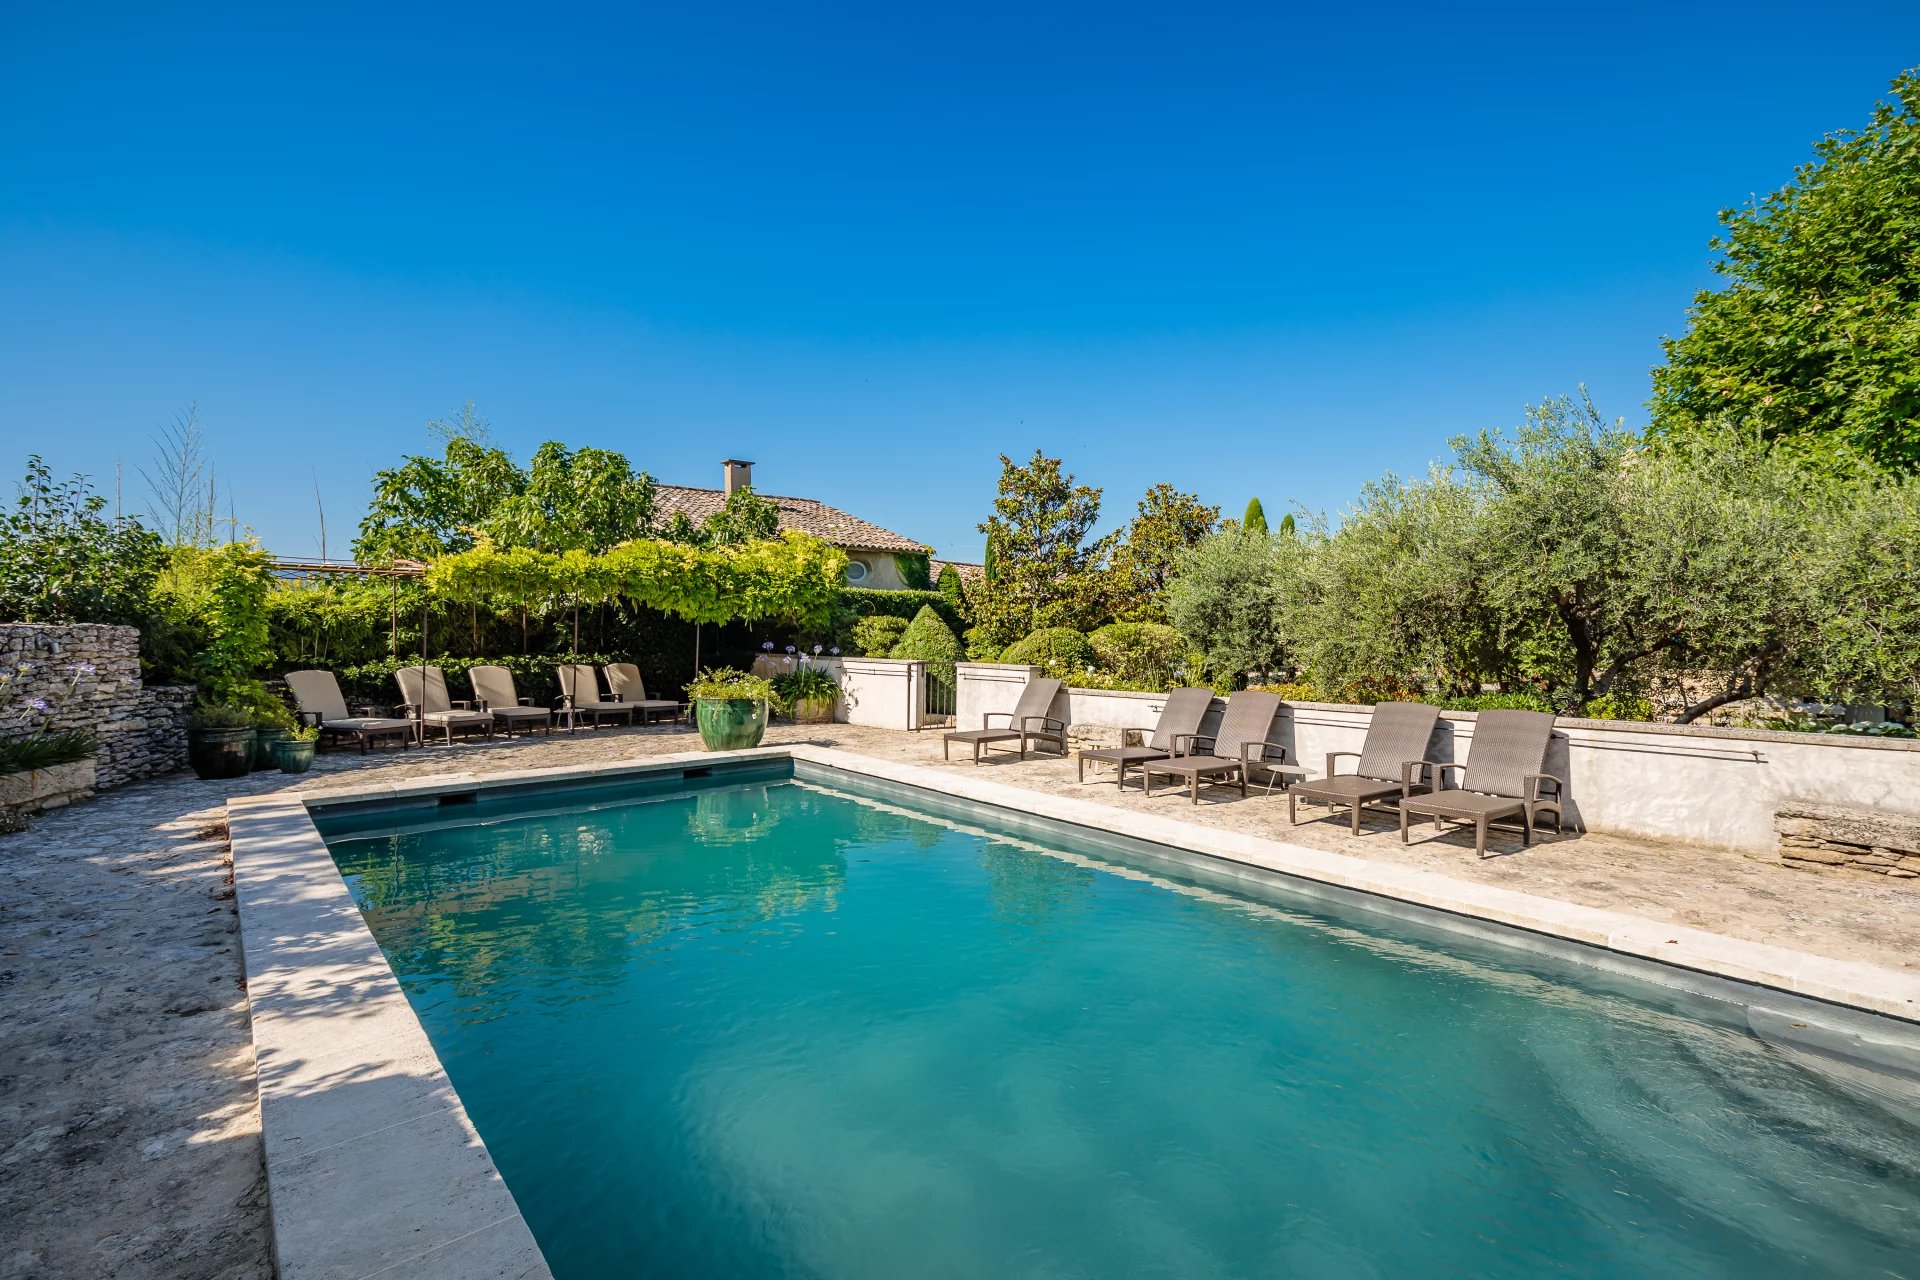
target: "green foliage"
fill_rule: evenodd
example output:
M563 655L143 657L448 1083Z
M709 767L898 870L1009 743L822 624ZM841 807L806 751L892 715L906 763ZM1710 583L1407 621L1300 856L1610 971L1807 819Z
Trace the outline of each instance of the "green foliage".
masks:
M771 681L733 668L702 670L687 687L686 695L689 700L752 700L765 702L772 706L782 705Z
M1180 492L1164 482L1149 489L1111 557L1105 585L1107 612L1127 620L1153 622L1165 621L1164 594L1178 570L1180 558L1212 532L1218 522L1218 508L1202 504L1195 495ZM1249 510L1257 510L1256 498ZM1266 531L1262 516L1260 532Z
M957 567L951 563L945 563L935 584L935 590L946 603L949 616L961 619L967 618L969 607L964 582Z
M648 474L634 472L624 454L590 447L574 451L552 440L539 447L515 492L505 497L479 523L501 546L530 547L552 552L575 550L600 553L645 531L652 521L655 483Z
M1832 521L1828 578L1818 622L1819 650L1810 684L1827 696L1869 702L1897 700L1920 704L1920 477L1907 477L1881 485Z
M1274 693L1287 702L1315 702L1321 700L1320 692L1309 683L1301 681L1285 681L1262 684L1253 687L1265 692Z
M949 627L959 633L965 626L965 613L939 591L916 591L855 587L842 587L839 604L846 616L842 633L860 618L882 615L896 617L905 622L910 621L924 608L931 606L940 614Z
M1798 168L1793 182L1745 208L1721 211L1714 268L1729 284L1696 296L1686 335L1664 341L1668 364L1654 371L1653 415L1659 431L1681 435L1725 421L1755 425L1766 439L1789 440L1820 457L1857 453L1891 469L1920 466L1920 253L1915 247L1920 218L1920 68L1894 79L1891 101L1878 104L1865 131L1832 133L1815 145L1815 161Z
M881 657L891 656L895 647L908 628L908 620L890 615L871 615L862 618L853 625L851 633L851 646L864 656Z
M975 623L968 640L972 648L1001 646L1036 629L1064 626L1075 629L1100 623L1106 616L1106 584L1100 572L1119 537L1116 533L1092 540L1089 536L1100 510L1101 490L1075 483L1060 462L1037 452L1024 467L1004 455L993 515L978 528L986 535L992 571L974 606Z
M892 650L892 657L924 661L928 664L928 676L950 687L955 677L955 664L965 656L960 640L935 609L929 606L923 608L910 623Z
M1102 673L1133 688L1163 690L1175 687L1186 674L1187 643L1176 629L1168 626L1150 623L1119 622L1102 627L1087 636L1097 665Z
M233 729L252 728L254 723L254 709L250 704L200 701L190 710L189 721L191 727L202 729Z
M655 539L634 539L597 555L579 549L557 554L524 548L500 548L485 540L467 551L438 558L431 564L427 578L430 589L446 598L495 607L548 608L561 599L593 603L620 599L703 624L774 618L802 627L829 617L839 600L845 554L813 536L790 530L779 539L731 546L694 546Z
M172 551L168 567L156 584L155 604L177 636L185 636L192 649L181 664L187 677L200 687L202 697L212 702L262 708L271 700L256 675L267 667L273 655L266 602L274 587L270 557L250 540L213 548L177 547Z
M1585 718L1597 720L1630 721L1650 721L1655 717L1652 703L1647 698L1618 694L1604 694L1590 701L1582 713Z
M999 582L998 561L994 535L990 529L986 535L982 566L982 576L984 583L990 586Z
M839 684L830 672L820 666L802 665L795 669L775 675L770 681L776 697L776 705L789 710L802 701L831 701L839 696Z
M38 455L31 457L13 509L0 515L0 618L29 622L74 622L137 625L144 620L152 587L167 557L161 539L130 519L108 519L102 515L107 500L93 492L84 475L57 483Z
M0 775L42 769L86 759L94 755L98 749L96 739L84 732L75 731L52 734L40 734L9 740L0 740Z
M354 557L364 564L384 564L397 557L424 561L473 548L478 534L508 501L524 491L528 477L504 451L491 443L487 426L469 401L454 420L429 423L429 430L444 441L443 457L407 456L400 466L376 472L372 499L353 546Z
M1276 540L1237 528L1220 531L1197 544L1181 558L1179 570L1167 593L1167 609L1176 630L1199 647L1207 675L1214 681L1232 688L1248 673L1273 670L1286 665L1281 600L1291 559Z
M1452 711L1471 712L1505 709L1542 711L1551 713L1559 710L1542 694L1524 691L1481 693L1438 698L1424 697L1418 700Z
M1292 513L1283 515L1277 531L1280 536L1292 538L1297 536L1296 520Z
M930 556L926 553L898 553L894 557L896 569L906 590L926 591L933 589L930 566Z
M1067 627L1053 627L1037 630L1007 648L998 659L1006 663L1039 666L1043 675L1072 682L1084 678L1090 668L1096 667L1096 654L1086 635Z
M742 486L727 495L720 511L707 519L692 540L701 545L716 547L735 547L758 541L776 539L779 535L779 515L777 506L771 501L758 496L750 486Z
M1265 534L1269 532L1263 506L1259 498L1255 496L1249 500L1241 522L1241 528L1250 534Z

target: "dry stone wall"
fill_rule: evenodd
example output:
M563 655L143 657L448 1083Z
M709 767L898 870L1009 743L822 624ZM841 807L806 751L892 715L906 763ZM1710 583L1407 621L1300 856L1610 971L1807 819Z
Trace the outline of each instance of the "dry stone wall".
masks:
M140 675L139 632L131 627L90 624L6 624L0 628L0 736L12 738L36 732L44 725L54 732L74 730L90 733L101 745L97 758L98 786L104 788L185 768L185 722L193 691L190 687L145 687Z
M1798 804L1779 809L1775 822L1780 860L1790 865L1856 870L1906 880L1920 879L1920 816L1828 805Z

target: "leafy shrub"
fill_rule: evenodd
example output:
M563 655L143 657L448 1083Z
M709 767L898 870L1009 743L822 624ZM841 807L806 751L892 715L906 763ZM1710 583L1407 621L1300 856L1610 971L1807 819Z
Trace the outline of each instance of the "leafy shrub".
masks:
M796 669L773 676L771 683L780 707L790 710L800 701L831 701L839 696L839 683L825 668L809 665L802 665Z
M11 740L0 740L0 774L30 771L85 759L97 752L97 743L90 735L78 731L55 734L46 734Z
M1590 700L1581 715L1586 719L1628 721L1652 721L1655 717L1652 703L1644 697L1610 693Z
M1182 677L1186 663L1185 642L1175 628L1155 623L1119 622L1099 628L1087 637L1100 670L1141 689L1163 690L1172 688Z
M1466 712L1506 709L1552 712L1556 709L1547 697L1530 691L1514 691L1501 693L1486 693L1452 698L1422 697L1416 700L1448 710Z
M190 727L201 729L245 729L254 727L254 711L250 705L237 703L202 702L195 705L190 712Z
M955 678L955 663L964 657L963 646L953 631L931 607L925 607L911 622L892 651L894 657L924 661L928 664L928 676L946 686L950 686Z
M758 700L778 707L781 703L770 680L731 668L721 668L701 671L688 686L686 692L689 700Z
M1275 693L1285 702L1316 702L1321 700L1313 686L1304 682L1295 681L1264 684L1257 687L1260 691Z
M908 623L923 607L932 606L957 634L967 625L957 606L938 590L890 590L877 588L845 587L839 591L838 604L854 619L848 625L857 625L857 619L875 616L892 616Z
M851 645L865 656L880 657L892 656L895 647L908 629L908 620L888 615L878 615L861 618L852 628Z
M1038 630L1009 646L999 657L1002 662L1040 666L1043 675L1071 682L1085 677L1088 668L1096 666L1096 654L1086 635L1070 628L1053 627Z

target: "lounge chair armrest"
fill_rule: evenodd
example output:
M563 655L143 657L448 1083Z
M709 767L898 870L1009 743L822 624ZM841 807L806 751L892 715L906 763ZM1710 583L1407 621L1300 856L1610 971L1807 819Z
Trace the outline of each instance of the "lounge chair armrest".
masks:
M1436 762L1421 759L1402 762L1402 787L1403 797L1411 794L1414 784L1420 783L1436 789L1440 786L1440 779L1436 776L1439 768Z
M320 712L300 710L296 712L296 722L303 727L312 726L319 726L324 722L324 718Z
M1038 715L1023 717L1020 725L1022 732L1031 732L1031 726L1037 721L1045 729L1064 731L1066 726L1063 721L1047 715Z
M1171 743L1173 752L1176 756L1196 754L1195 746L1196 742L1205 741L1211 743L1217 741L1213 735L1198 733L1176 734Z
M617 692L608 694L608 701L615 703L619 703L623 701L624 694Z
M485 704L483 700L452 700L449 705L455 710L485 710Z
M1530 800L1538 800L1544 798L1542 783L1552 783L1551 797L1556 801L1564 798L1566 787L1564 780L1555 775L1540 773L1525 775L1523 781L1526 798Z
M477 698L471 701L471 709L484 712L491 709L488 700L481 698ZM463 704L456 703L456 707Z
M1459 763L1443 763L1435 762L1431 765L1435 773L1434 790L1448 790L1447 770L1458 770L1464 779L1465 764Z
M989 729L993 727L991 721L994 716L1005 716L1008 722L1008 728L1012 729L1014 714L1010 711L1002 712L988 712L983 714L983 728Z
M1275 753L1277 763L1284 763L1287 758L1286 748L1280 744L1262 741L1263 742L1243 742L1240 754L1243 765L1264 762L1270 752Z
M1325 777L1334 777L1336 770L1336 761L1343 757L1359 758L1360 753L1351 751L1337 751L1327 753L1325 759Z
M527 697L518 697L518 706L529 707L536 705L534 699Z
M1120 746L1124 748L1143 746L1143 737L1145 730L1137 728L1122 728L1120 739Z

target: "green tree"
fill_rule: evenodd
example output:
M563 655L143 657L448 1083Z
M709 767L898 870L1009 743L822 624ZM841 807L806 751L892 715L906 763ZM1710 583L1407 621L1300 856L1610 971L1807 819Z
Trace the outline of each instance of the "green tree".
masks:
M1182 555L1167 594L1167 610L1176 629L1196 645L1204 656L1208 675L1219 684L1237 685L1247 672L1272 670L1285 665L1281 603L1289 559L1273 539L1236 528L1213 533Z
M995 573L976 605L976 624L968 638L974 647L1002 647L1036 629L1054 626L1082 627L1099 622L1105 610L1100 572L1118 536L1089 537L1100 511L1101 490L1076 483L1059 461L1038 452L1024 467L1004 455L993 515L978 527L986 535Z
M1183 555L1212 532L1218 522L1219 508L1202 504L1195 495L1178 491L1164 482L1148 490L1110 559L1107 588L1110 614L1130 621L1161 622L1167 617L1163 597ZM1259 533L1265 533L1263 516ZM1249 513L1258 508L1256 498Z
M1265 534L1269 532L1261 500L1256 496L1249 500L1241 522L1241 527L1250 533Z
M923 606L908 625L890 653L893 657L927 662L927 677L944 688L952 688L955 677L955 664L965 656L959 639L931 605Z
M1920 73L1916 68L1893 80L1891 101L1878 104L1866 130L1834 132L1815 145L1816 160L1797 169L1795 180L1755 204L1720 212L1723 232L1711 242L1726 288L1697 294L1685 335L1664 341L1667 363L1654 371L1653 415L1657 430L1672 436L1716 421L1751 422L1768 439L1786 439L1821 456L1850 451L1897 469L1920 465Z
M1279 535L1291 538L1296 536L1296 522L1293 513L1288 513L1282 517L1278 530Z
M103 515L107 500L94 492L82 474L57 483L40 457L33 455L12 510L0 515L0 617L27 622L79 622L144 625L155 580L167 559L162 539L131 518L109 519Z
M660 534L665 540L694 546L717 547L735 546L776 538L779 534L779 512L776 504L757 495L750 486L742 486L727 495L721 509L697 525L683 512L676 512Z
M594 448L572 449L550 440L539 447L518 490L500 501L482 525L501 547L522 546L551 551L580 550L598 553L645 533L652 522L655 484L649 474L635 472L622 453Z
M443 442L443 456L410 455L397 467L375 472L374 493L353 545L353 554L361 563L378 564L396 558L425 560L473 548L477 536L506 503L526 488L527 477L505 451L492 443L487 425L469 401L453 418L428 423L428 431Z
M935 588L957 614L964 616L968 608L963 581L958 569L952 562L943 564L935 584Z

